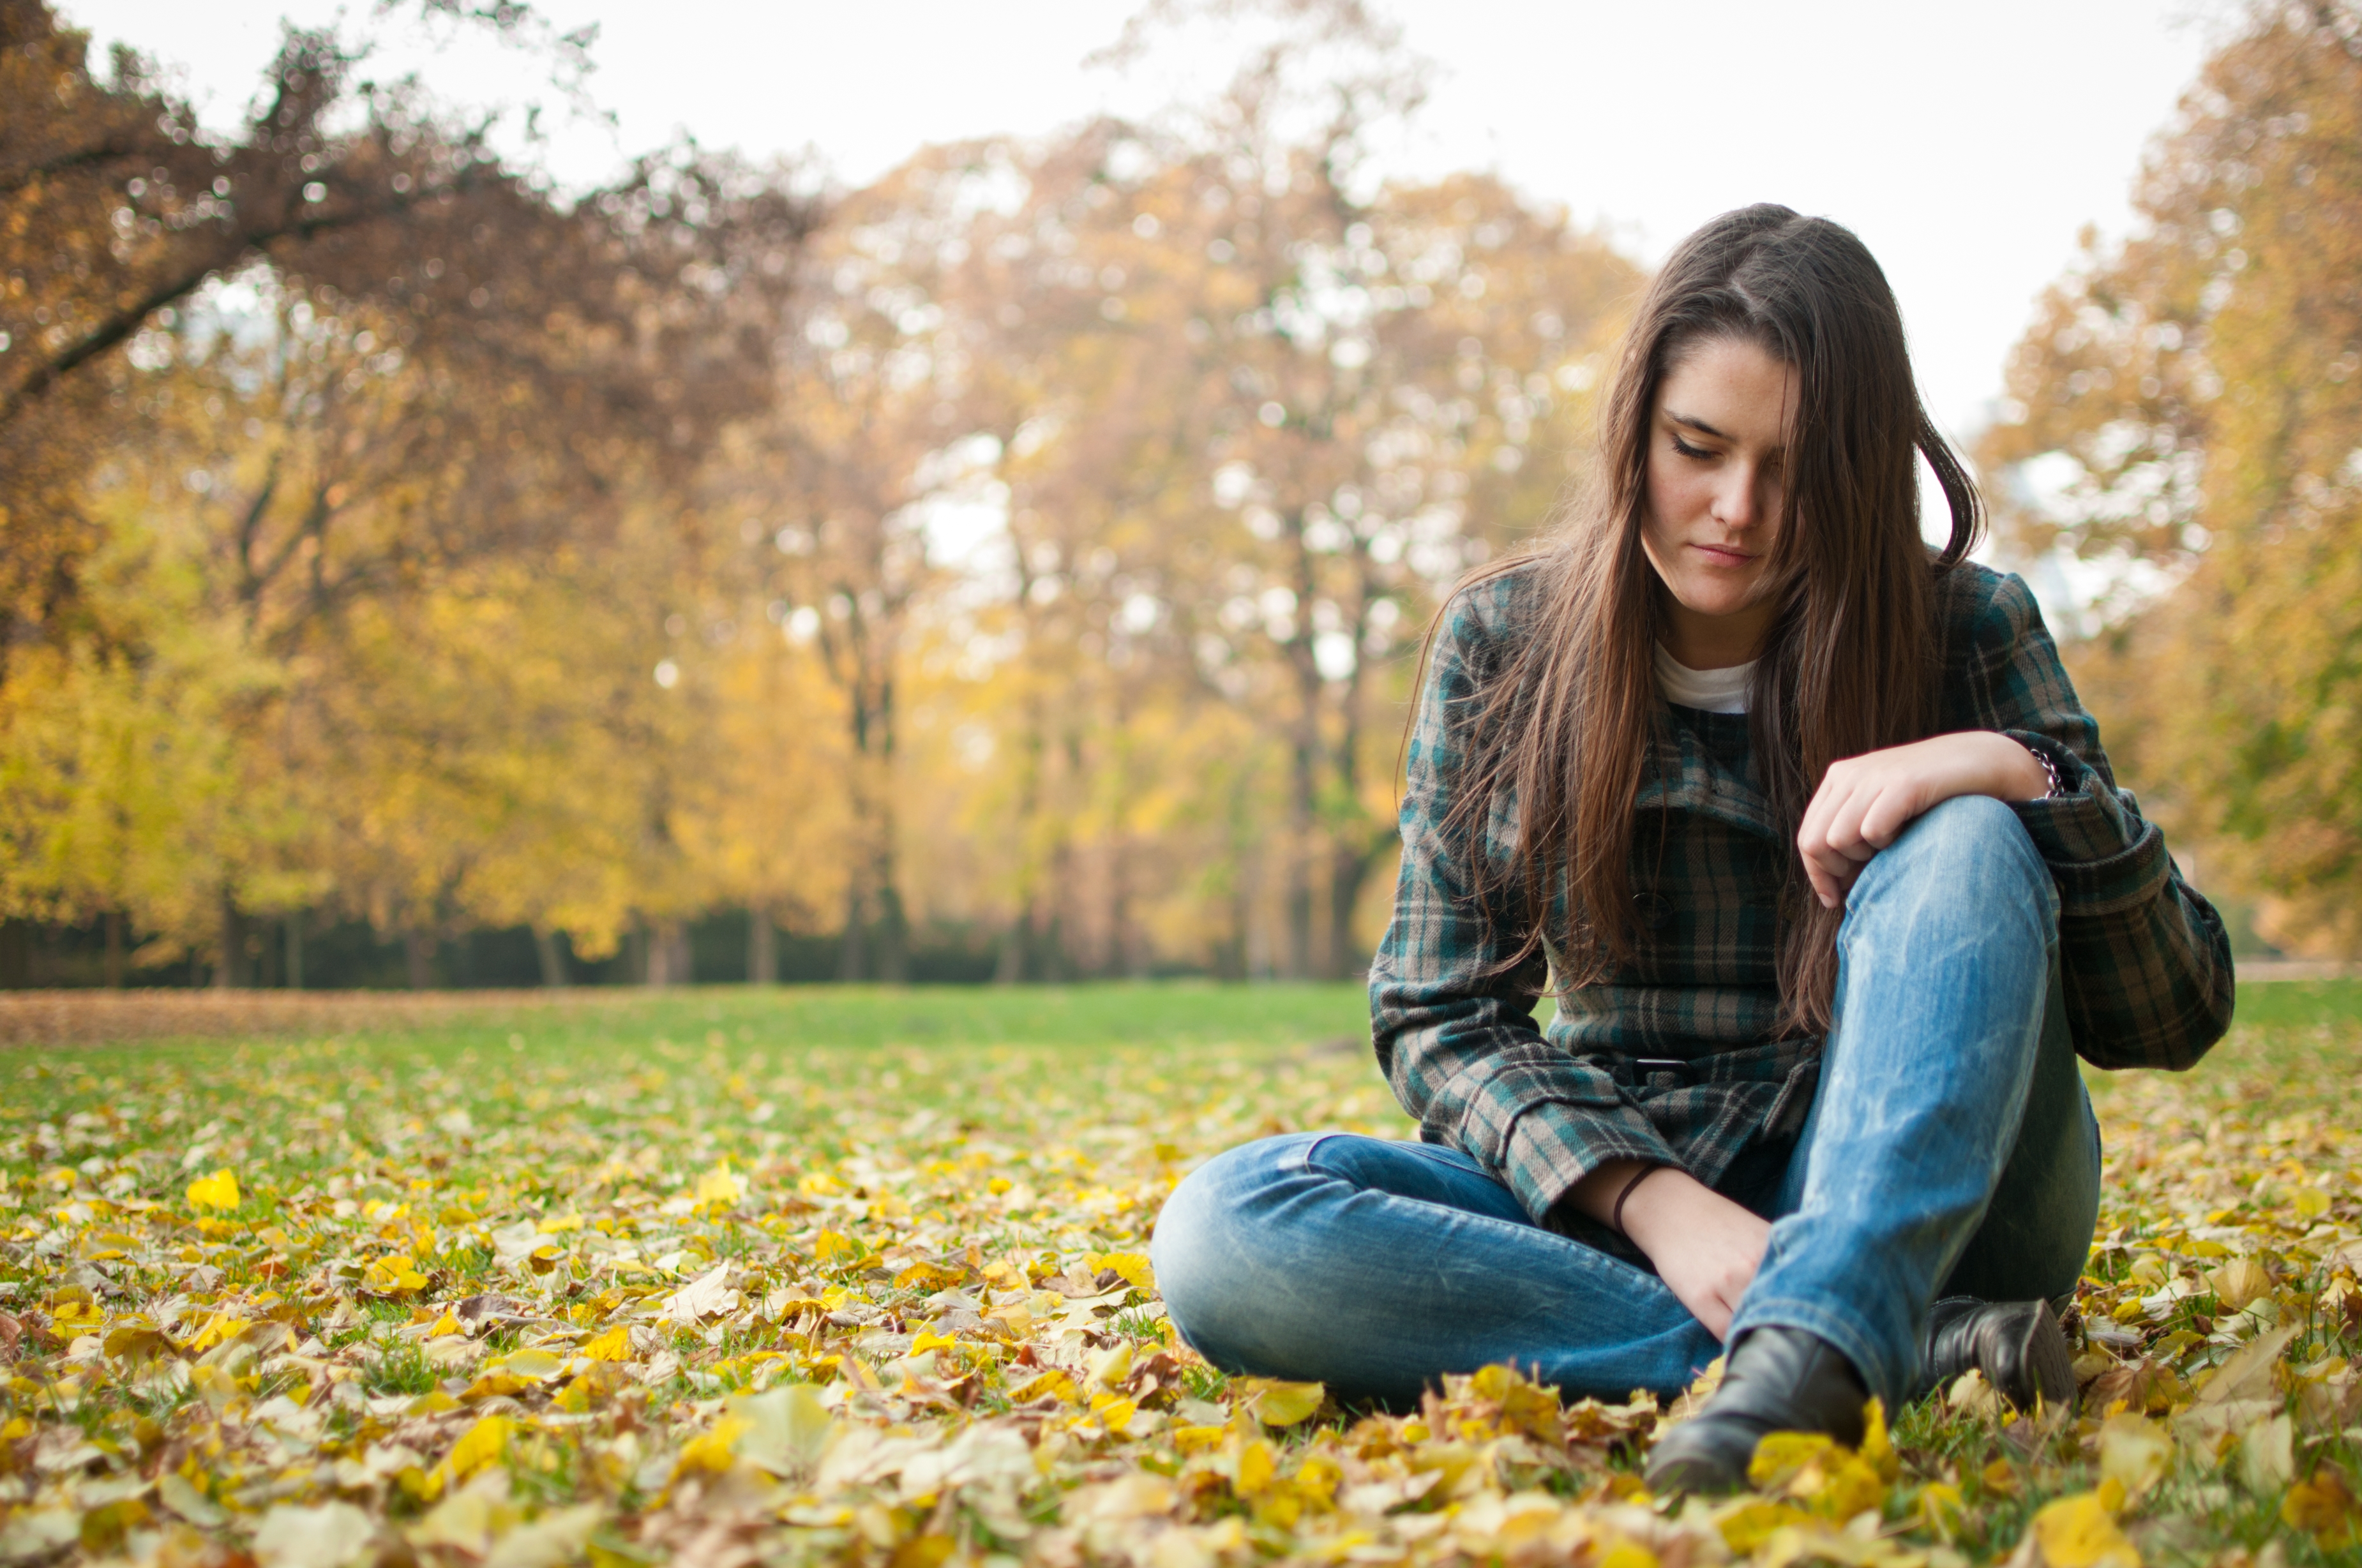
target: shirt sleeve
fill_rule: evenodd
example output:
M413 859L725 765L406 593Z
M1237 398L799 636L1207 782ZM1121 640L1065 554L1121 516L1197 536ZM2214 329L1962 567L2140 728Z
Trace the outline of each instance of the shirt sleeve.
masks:
M1605 1162L1628 1158L1679 1166L1675 1153L1608 1074L1546 1041L1535 1023L1535 1004L1548 985L1547 960L1538 951L1514 966L1507 962L1524 935L1507 909L1482 907L1470 892L1465 832L1448 827L1482 687L1497 654L1497 629L1512 586L1498 579L1455 597L1437 636L1407 751L1407 780L1399 819L1403 850L1392 918L1371 968L1373 1033L1379 1063L1425 1141L1456 1146L1509 1187L1528 1213L1540 1223L1572 1187ZM1506 860L1516 833L1514 808L1497 801L1484 827L1488 852Z
M1975 727L2000 730L2046 758L2058 775L2059 795L2013 806L2054 875L2060 899L2060 960L2069 1024L2080 1054L2098 1067L2188 1069L2227 1031L2233 1010L2234 977L2227 936L2216 910L2183 880L2157 826L2145 818L2132 792L2117 788L2094 721L2081 705L2027 586L2014 575L2003 576L1970 624L1967 665Z

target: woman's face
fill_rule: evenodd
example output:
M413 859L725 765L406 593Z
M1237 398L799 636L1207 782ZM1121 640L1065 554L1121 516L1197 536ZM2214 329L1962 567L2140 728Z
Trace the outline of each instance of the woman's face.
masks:
M1676 660L1694 668L1727 668L1753 658L1777 607L1765 596L1768 560L1783 521L1787 426L1797 396L1795 369L1749 341L1722 336L1691 345L1661 381L1650 419L1642 545L1667 595L1667 647Z

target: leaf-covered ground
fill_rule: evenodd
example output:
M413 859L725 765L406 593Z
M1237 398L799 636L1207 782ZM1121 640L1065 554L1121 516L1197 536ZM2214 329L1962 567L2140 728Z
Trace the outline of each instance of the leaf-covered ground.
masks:
M1174 1339L1144 1255L1157 1205L1196 1160L1261 1132L1311 1126L1404 1130L1363 1047L1353 990L1115 988L1067 992L711 993L470 1017L370 1036L13 1048L0 1060L0 1562L496 1565L802 1563L1233 1568L1274 1559L1682 1568L1720 1563L2300 1563L2355 1556L2358 1387L2346 1360L2362 1305L2355 986L2257 987L2238 1034L2195 1074L2097 1080L2110 1162L2103 1234L2076 1314L2083 1411L2009 1412L1971 1380L1905 1412L1856 1454L1813 1441L1766 1444L1757 1497L1669 1507L1640 1490L1638 1464L1675 1409L1559 1400L1499 1369L1458 1380L1416 1413L1342 1410L1317 1387L1225 1381Z

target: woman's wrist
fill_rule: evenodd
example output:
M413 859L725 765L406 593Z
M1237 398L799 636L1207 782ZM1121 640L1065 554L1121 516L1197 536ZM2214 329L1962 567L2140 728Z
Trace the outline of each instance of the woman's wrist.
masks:
M1670 1167L1659 1167L1647 1171L1647 1177L1626 1199L1622 1212L1623 1234L1646 1255L1656 1257L1653 1243L1665 1235L1668 1219L1676 1221L1686 1201L1700 1193L1711 1199L1714 1194L1684 1171Z
M2007 748L2002 787L1993 793L2003 801L2024 802L2043 799L2057 792L2058 780L2052 765L2032 749L2008 736L1992 732Z
M2008 803L2039 799L2052 792L2052 773L2041 758L2028 747L2001 731L1979 730L1939 736L1919 745L1941 750L1936 785L1923 810L1956 795L1981 794Z
M1585 1175L1561 1201L1562 1207L1579 1212L1596 1223L1623 1234L1623 1216L1634 1191L1652 1174L1668 1168L1641 1158L1606 1161Z

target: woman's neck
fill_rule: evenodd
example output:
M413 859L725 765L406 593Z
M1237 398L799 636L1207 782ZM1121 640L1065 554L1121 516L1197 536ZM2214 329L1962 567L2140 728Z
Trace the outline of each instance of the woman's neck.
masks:
M1686 608L1665 593L1660 598L1661 641L1667 652L1681 664L1692 670L1705 671L1729 668L1749 663L1757 657L1775 613L1772 604L1755 605L1727 615L1705 616Z

